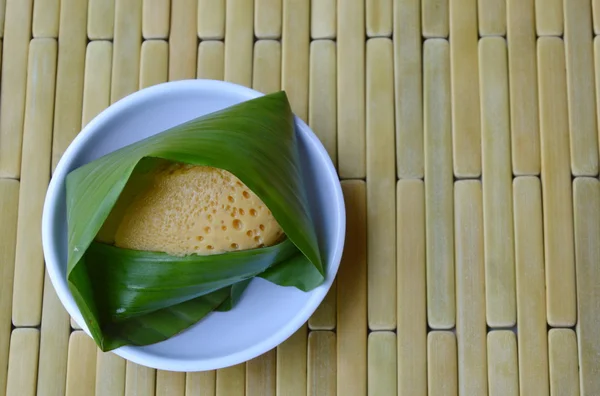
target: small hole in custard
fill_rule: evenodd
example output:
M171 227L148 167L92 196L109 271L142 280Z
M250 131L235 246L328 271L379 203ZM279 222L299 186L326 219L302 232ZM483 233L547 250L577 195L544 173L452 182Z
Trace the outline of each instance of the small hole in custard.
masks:
M231 248L236 249L238 249L239 245L237 243L233 243L229 246L231 246Z
M237 230L241 230L243 226L243 223L239 220L237 219L233 221L233 227Z
M248 191L243 191L242 196L243 194L243 197L247 199L250 198L250 193L249 195Z

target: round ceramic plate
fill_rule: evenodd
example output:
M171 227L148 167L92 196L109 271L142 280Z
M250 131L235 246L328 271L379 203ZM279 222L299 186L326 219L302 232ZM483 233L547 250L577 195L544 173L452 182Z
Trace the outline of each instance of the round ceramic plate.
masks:
M196 371L216 369L237 364L269 351L289 337L305 323L326 295L339 267L345 235L345 209L339 180L334 167L321 143L305 123L296 117L296 129L305 183L327 273L325 283L310 292L304 292L291 287L280 287L258 278L254 279L235 308L228 312L214 312L187 330L163 342L143 347L122 347L113 351L118 355L139 364L170 371ZM86 126L65 152L53 175L45 201L42 227L43 245L47 268L52 282L63 305L79 325L90 334L68 288L66 277L67 249L67 228L65 210L65 178L70 171L112 151L192 119L262 95L256 91L230 83L207 80L188 80L157 85L137 92L119 101L100 114Z

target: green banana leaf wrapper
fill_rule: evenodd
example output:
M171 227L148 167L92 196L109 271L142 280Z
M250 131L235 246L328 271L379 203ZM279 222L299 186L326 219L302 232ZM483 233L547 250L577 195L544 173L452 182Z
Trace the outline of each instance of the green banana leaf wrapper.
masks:
M68 265L67 276L69 287L94 340L104 352L126 345L143 346L168 339L196 323L212 311L226 311L232 308L241 297L251 279L258 276L282 286L292 286L308 292L324 281L325 273L304 187L295 131L294 118L284 91L253 99L190 121L115 151L76 169L67 176ZM141 186L143 175L161 160L225 169L235 175L263 201L283 229L286 238L275 246L211 255L172 256L165 253L125 249L97 241L96 237L114 208L120 197Z

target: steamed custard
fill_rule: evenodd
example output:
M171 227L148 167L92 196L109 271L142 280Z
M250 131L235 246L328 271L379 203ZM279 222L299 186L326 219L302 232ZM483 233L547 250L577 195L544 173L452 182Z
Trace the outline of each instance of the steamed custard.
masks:
M236 177L227 171L210 167L179 164L170 164L153 172L149 186L128 205L114 235L114 244L118 247L147 251L157 251L175 255L201 254L205 255L240 250L246 250L276 244L282 237L283 231L264 203Z

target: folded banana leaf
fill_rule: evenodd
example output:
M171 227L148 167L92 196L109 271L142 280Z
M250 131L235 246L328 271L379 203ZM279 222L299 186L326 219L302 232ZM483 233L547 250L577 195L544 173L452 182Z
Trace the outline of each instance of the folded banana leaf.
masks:
M242 296L251 279L258 276L279 285L296 287L304 291L311 290L323 282L325 273L303 183L293 116L285 92L279 92L245 102L195 119L110 153L69 173L67 180L68 261L67 274L70 290L95 341L104 352L126 345L147 345L165 340L193 325L211 312L231 310ZM224 169L237 177L261 199L284 231L286 238L273 246L209 255L172 256L167 253L126 249L114 246L98 237L101 229L111 228L109 216L119 201L142 182L131 175L141 174L156 162L162 160Z

